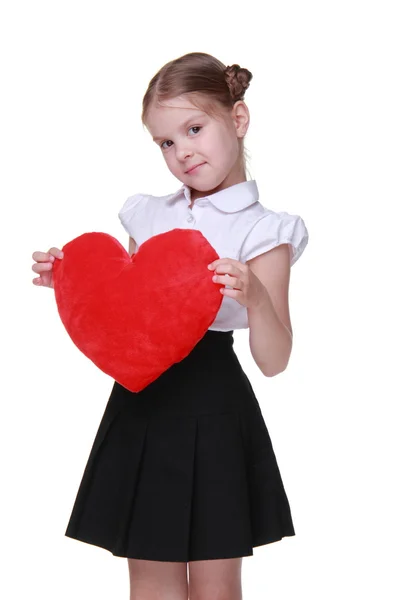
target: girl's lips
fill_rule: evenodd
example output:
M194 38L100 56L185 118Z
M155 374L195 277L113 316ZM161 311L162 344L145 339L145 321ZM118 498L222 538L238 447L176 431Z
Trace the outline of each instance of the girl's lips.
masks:
M190 174L196 172L199 168L200 167L206 163L202 163L194 167L188 171L187 170L187 174Z

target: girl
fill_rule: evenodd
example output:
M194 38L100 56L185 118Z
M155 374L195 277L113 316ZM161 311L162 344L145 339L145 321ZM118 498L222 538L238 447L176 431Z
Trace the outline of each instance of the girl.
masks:
M300 216L270 210L259 203L257 183L246 178L243 141L249 125L249 111L243 99L253 74L238 65L228 67L210 55L196 52L184 55L164 65L151 81L143 99L142 121L160 150L170 172L183 184L176 192L159 198L145 193L128 197L118 215L129 236L130 255L148 238L175 228L198 228L221 257L209 265L212 281L224 284L222 305L211 327L187 357L175 364L139 393L133 393L115 382L90 453L65 535L107 549L115 556L128 558L132 600L179 600L242 599L241 576L242 557L253 555L253 548L295 535L290 509L271 441L254 391L233 350L233 330L248 328L251 354L265 377L272 377L286 369L293 345L288 303L290 267L300 257L309 239L306 227ZM34 252L33 272L40 274L32 283L52 287L51 271L55 258L62 259L61 251L52 247L48 253Z

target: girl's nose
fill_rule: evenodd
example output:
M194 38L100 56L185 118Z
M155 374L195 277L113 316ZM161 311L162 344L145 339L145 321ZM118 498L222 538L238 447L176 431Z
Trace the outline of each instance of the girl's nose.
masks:
M190 148L184 147L180 147L176 149L176 155L179 160L185 160L193 156L193 152Z

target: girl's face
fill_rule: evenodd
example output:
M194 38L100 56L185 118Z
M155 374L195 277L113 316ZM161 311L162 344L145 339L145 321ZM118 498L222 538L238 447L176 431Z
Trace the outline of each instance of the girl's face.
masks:
M153 106L149 109L146 125L155 142L160 148L170 172L179 180L198 192L216 191L245 180L245 175L239 159L239 138L244 136L248 126L248 111L243 102L236 103L231 115L216 118L199 109L186 98L182 96L167 101L163 106Z

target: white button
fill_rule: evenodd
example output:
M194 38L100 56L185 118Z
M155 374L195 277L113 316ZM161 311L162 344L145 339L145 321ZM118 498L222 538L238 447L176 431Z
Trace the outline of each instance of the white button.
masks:
M193 215L189 215L187 218L187 221L190 222L194 220L194 219Z

